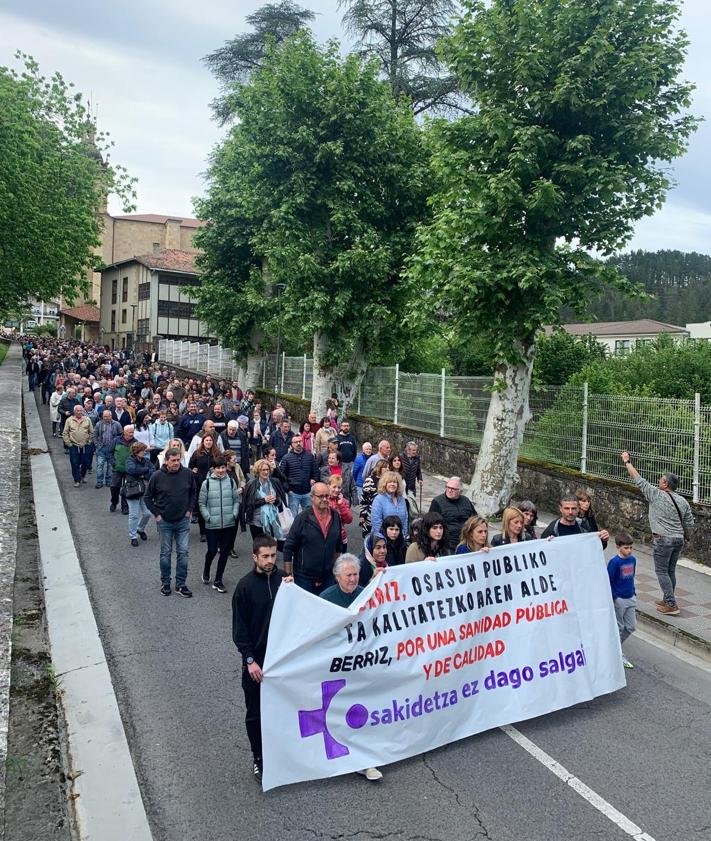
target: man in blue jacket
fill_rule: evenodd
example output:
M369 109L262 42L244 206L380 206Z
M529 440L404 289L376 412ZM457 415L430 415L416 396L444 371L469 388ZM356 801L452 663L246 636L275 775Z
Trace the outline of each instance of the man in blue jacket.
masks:
M286 479L286 488L289 493L289 507L295 519L299 511L299 506L303 511L311 506L311 488L319 477L315 459L311 452L304 451L302 435L295 435L291 441L291 449L283 458L279 466Z
M204 420L203 416L198 413L197 403L191 402L188 407L188 411L183 415L177 425L176 434L183 442L187 450L190 445L192 439L202 428Z

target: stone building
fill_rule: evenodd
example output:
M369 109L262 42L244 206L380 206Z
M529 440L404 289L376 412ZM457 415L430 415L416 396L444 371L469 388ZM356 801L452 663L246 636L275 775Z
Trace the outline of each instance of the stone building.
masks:
M160 249L117 261L105 267L101 273L101 311L100 342L114 349L136 348L140 350L156 350L158 338L210 341L206 325L194 316L195 306L191 292L200 282L194 261L196 252L172 248Z

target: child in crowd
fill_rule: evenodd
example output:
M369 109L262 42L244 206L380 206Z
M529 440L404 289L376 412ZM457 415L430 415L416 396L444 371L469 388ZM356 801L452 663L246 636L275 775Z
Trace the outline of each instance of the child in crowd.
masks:
M615 539L618 554L610 559L607 566L621 643L625 641L636 629L636 617L635 613L636 599L635 582L636 560L632 553L633 549L633 539L627 532L620 532ZM631 669L634 665L623 655L623 664L625 668Z

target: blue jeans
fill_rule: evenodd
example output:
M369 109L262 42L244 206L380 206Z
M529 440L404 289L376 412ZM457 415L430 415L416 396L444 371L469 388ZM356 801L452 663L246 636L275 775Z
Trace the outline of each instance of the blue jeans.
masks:
M318 596L326 589L336 583L334 576L330 573L325 580L317 584L314 580L301 575L295 574L294 577L294 583L301 588Z
M161 520L157 525L161 541L160 554L160 563L161 583L171 585L171 564L172 544L174 539L176 546L176 569L175 580L176 588L183 586L186 582L188 566L190 527L190 518L183 517L180 521L172 523Z
M107 453L104 447L99 447L96 452L96 485L101 486L105 485L110 486L112 478L113 466L113 459L111 454Z
M288 497L289 499L289 507L295 519L299 511L299 504L303 510L311 507L311 497L310 493L301 494L289 491Z
M675 605L676 570L677 562L685 540L681 537L672 537L660 536L653 539L653 557L655 570L665 603L669 605Z
M128 533L129 539L133 539L137 538L137 532L143 532L150 519L151 515L146 506L142 496L138 498L127 500L129 509L128 522Z
M85 477L88 465L88 461L87 457L90 451L88 447L81 448L73 445L69 446L69 454L72 476L75 483L80 481Z

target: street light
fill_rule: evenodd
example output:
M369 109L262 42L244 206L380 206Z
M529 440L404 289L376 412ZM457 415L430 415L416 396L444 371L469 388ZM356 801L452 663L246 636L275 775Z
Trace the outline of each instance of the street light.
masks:
M278 303L278 311L277 315L278 319L277 349L276 362L276 372L274 388L275 395L278 394L279 380L279 362L281 354L281 295L287 285L282 283L277 283L274 286Z
M135 353L136 335L135 331L136 325L135 320L137 304L131 304L132 312L132 342L131 351Z

